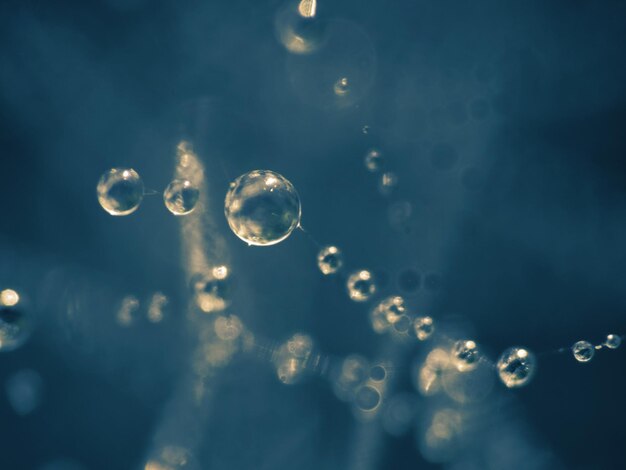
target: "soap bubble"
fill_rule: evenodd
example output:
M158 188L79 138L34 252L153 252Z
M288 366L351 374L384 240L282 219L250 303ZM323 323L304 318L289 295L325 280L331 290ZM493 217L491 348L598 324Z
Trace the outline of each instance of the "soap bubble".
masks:
M339 271L343 265L343 256L340 250L334 246L325 246L319 251L317 259L319 270L325 275L333 274Z
M460 340L455 343L452 349L451 356L456 369L462 372L474 369L478 364L480 357L477 345L473 340Z
M285 384L292 384L298 382L306 372L313 348L313 341L309 336L302 334L295 334L276 351L274 357L274 362L279 380Z
M352 355L345 358L342 362L339 369L336 373L333 383L333 389L337 397L341 400L348 401L353 398L355 390L368 378L368 374L370 370L368 361L362 357L357 355Z
M376 382L381 382L385 380L387 376L387 369L381 364L376 364L371 367L369 373L370 379Z
M411 327L412 323L411 319L408 315L402 314L397 319L393 324L393 328L396 333L402 335L407 335Z
M595 353L595 349L593 345L586 341L577 341L572 347L572 352L576 360L580 362L586 362L590 361L593 357Z
M427 315L423 317L418 317L414 319L413 324L415 334L416 338L422 341L426 340L431 336L435 329L433 319Z
M381 402L381 394L379 390L375 387L371 385L364 385L357 390L355 396L355 400L354 402L356 406L360 411L369 412L373 411L378 408Z
M113 168L103 174L100 179L97 186L97 192L98 200L103 209L110 214L116 216L123 216L128 215L136 211L142 201L144 194L144 187L142 179L135 170L124 168Z
M498 361L496 367L500 378L506 387L511 388L521 387L527 384L532 378L536 369L536 359L534 355L526 349L518 347L514 347L508 349L503 352Z
M117 312L116 319L119 324L124 327L129 327L135 321L136 317L136 313L140 306L140 303L136 296L128 295L123 298L119 308Z
M22 345L26 340L30 334L31 326L31 321L24 309L24 304L18 293L12 289L4 289L0 294L0 351L11 351Z
M391 296L382 300L371 310L370 317L371 323L373 328L376 333L383 333L395 324L406 311L405 303L403 298L399 296Z
M379 190L382 195L387 195L391 194L396 187L398 183L398 177L396 173L390 171L382 174L379 183Z
M294 54L308 54L316 50L324 43L325 37L325 24L316 18L316 0L301 0L296 7L296 2L290 1L277 13L275 21L275 29L278 39L288 51Z
M366 270L361 270L352 273L347 280L347 288L350 299L356 302L364 302L370 299L376 291L376 286L372 274Z
M370 149L367 153L365 157L365 165L367 169L371 172L377 172L382 168L383 164L383 157L380 151L376 149Z
M604 344L605 346L611 349L617 349L621 344L621 337L618 335L612 334L608 334L606 340Z
M285 240L299 224L301 215L300 199L293 185L285 178L279 174L268 170L255 170L240 176L231 183L225 199L225 215L231 229L237 237L251 245L264 246L272 245Z
M188 180L182 179L175 179L168 185L163 194L164 202L167 208L172 214L180 216L191 213L195 208L199 198L199 189Z
M24 369L17 372L7 380L6 387L7 398L13 409L19 415L24 416L30 414L40 405L42 398L43 381L40 375L36 371L28 369Z
M205 313L209 313L222 311L230 305L231 280L230 275L230 271L226 265L215 266L208 274L198 274L192 277L191 284L194 294L197 306Z
M334 86L334 91L337 96L342 96L346 95L350 91L348 79L345 77L343 77L338 80L337 81Z

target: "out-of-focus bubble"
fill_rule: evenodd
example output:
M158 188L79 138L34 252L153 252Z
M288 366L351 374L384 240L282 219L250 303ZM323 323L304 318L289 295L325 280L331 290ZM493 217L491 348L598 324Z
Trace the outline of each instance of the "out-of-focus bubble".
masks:
M534 375L536 368L536 358L531 352L524 348L518 347L514 347L506 350L501 354L496 366L499 377L506 387L511 388L521 387L529 383Z
M191 213L195 208L199 198L199 190L191 181L184 179L176 179L169 183L163 194L164 202L167 209L173 214L179 216Z
M135 170L127 168L113 168L102 175L97 186L97 192L98 200L103 209L110 214L116 216L123 216L128 215L137 210L141 203L144 195L144 185L142 179Z
M197 305L203 312L207 313L220 312L227 308L231 302L230 298L232 286L232 282L229 268L223 264L212 268L208 274L198 274L192 278L191 283Z
M369 375L370 379L376 382L384 382L387 377L387 370L385 366L381 364L375 364L370 368Z
M409 294L415 293L420 288L421 282L421 276L418 270L412 268L408 268L400 272L397 278L397 284L399 289L403 292Z
M495 379L492 366L485 361L481 361L475 368L469 371L460 372L454 368L449 368L443 373L442 380L443 388L447 395L459 404L476 403L486 398L492 390Z
M579 362L589 362L593 358L595 353L595 349L593 345L589 342L585 341L577 341L572 347L572 352L575 358Z
M383 166L384 161L382 153L377 149L371 149L366 153L364 161L366 169L371 172L377 172L381 170Z
M30 334L32 326L32 321L30 317L26 312L24 303L17 291L10 289L5 289L0 292L0 351L11 351L19 347L26 341Z
M405 303L403 298L399 296L390 296L380 301L370 312L370 320L374 331L380 334L385 332L397 322L401 315L405 314L406 308Z
M393 324L393 328L394 332L400 335L407 335L412 325L411 319L408 315L404 314L399 316Z
M382 425L384 430L390 435L398 437L406 433L410 428L415 415L416 407L415 396L411 394L399 394L392 397L387 403L384 410L382 418Z
M87 470L84 466L75 461L66 459L59 459L47 463L40 467L39 470Z
M429 353L422 365L417 368L415 379L417 389L423 396L431 396L440 392L443 385L442 381L443 375L450 367L451 361L450 354L442 348L436 348Z
M148 320L152 323L158 323L162 321L164 317L164 311L169 302L168 298L161 292L155 292L151 297L149 303L147 314Z
M367 360L360 356L356 355L352 355L345 358L341 363L340 367L335 373L332 380L333 390L338 398L343 401L348 401L352 400L355 391L368 377L369 365Z
M423 457L430 462L435 463L445 462L453 459L459 448L462 431L463 418L459 412L452 409L443 409L436 412L433 416L432 422L426 431L420 444L420 451Z
M287 69L292 86L296 94L306 103L321 108L346 108L356 103L366 95L373 83L376 65L374 50L367 34L355 24L341 20L332 20L315 24L320 28L320 40L294 40L293 34L287 34L283 43L290 41L295 47L287 46L290 51L302 51L298 54L291 54L287 60Z
M622 341L620 336L618 335L612 334L608 334L606 339L604 345L609 348L612 349L616 349L620 346Z
M233 341L240 337L243 331L243 325L240 319L235 315L231 315L229 316L218 316L215 320L214 327L216 335L221 339L227 341Z
M22 416L30 414L38 408L41 403L42 399L43 381L40 375L36 371L28 369L24 369L17 372L8 378L6 384L6 392L8 400L12 408L17 414Z
M431 163L433 167L439 170L448 170L454 167L458 159L458 153L454 147L446 143L441 143L433 146L431 150Z
M308 54L314 51L324 43L326 36L325 31L326 25L316 18L316 0L302 0L298 2L291 0L285 6L278 11L275 21L275 29L278 40L288 51L294 54Z
M389 171L382 174L379 181L379 190L381 194L386 196L391 194L398 185L398 177L396 173Z
M132 295L128 295L123 298L119 309L117 312L116 319L118 323L122 326L127 327L131 325L135 321L136 313L140 305L139 301L136 297Z
M154 457L149 459L144 468L144 470L198 470L200 469L199 465L189 450L183 447L177 446L166 446Z
M313 341L309 336L301 334L296 334L276 350L274 357L274 362L279 380L285 384L292 384L297 382L303 377L307 370L313 349Z
M343 265L343 256L340 250L334 246L325 246L319 251L317 259L318 266L321 272L325 275L334 274L340 270Z
M301 211L300 200L297 192L291 182L279 174L268 170L255 170L240 176L231 183L225 199L225 216L232 231L242 240L250 245L265 246L276 244L287 238L300 223Z
M358 410L365 412L371 412L377 409L380 404L382 399L381 392L375 386L367 384L360 387L356 390L355 396L354 403Z
M452 361L457 370L461 372L469 371L477 367L480 357L477 345L473 340L460 340L455 343L451 352Z
M415 335L418 340L423 341L429 338L433 333L435 328L434 323L432 318L428 316L414 318L413 325Z
M356 302L364 302L370 299L376 291L376 285L373 277L370 271L364 270L354 271L348 278L346 284L349 298Z

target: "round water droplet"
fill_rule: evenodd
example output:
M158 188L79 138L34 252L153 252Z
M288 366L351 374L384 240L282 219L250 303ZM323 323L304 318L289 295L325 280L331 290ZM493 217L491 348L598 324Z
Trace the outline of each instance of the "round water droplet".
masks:
M355 398L355 404L359 410L367 412L375 410L379 405L381 401L381 395L379 391L374 387L370 385L366 385L361 387L356 391Z
M276 351L274 357L274 362L279 380L285 384L292 384L298 382L303 377L306 372L313 348L313 341L309 336L302 334L295 334Z
M381 382L385 380L387 376L387 371L385 367L381 364L376 364L371 367L370 370L369 374L371 379L372 380L376 382Z
M301 213L300 199L293 185L285 178L279 174L268 170L255 170L240 176L231 183L225 199L225 216L232 231L242 240L251 245L264 246L272 245L285 240L298 225L300 221Z
M595 353L595 349L593 345L589 342L585 341L579 341L572 346L572 352L576 360L580 362L589 362L593 357Z
M192 278L191 283L197 306L204 312L207 313L222 311L230 305L230 295L232 287L232 282L229 270L227 266L220 265L215 267L208 274L197 274Z
M455 343L451 352L452 361L457 369L462 372L474 369L478 364L480 357L478 348L475 342L471 340L460 340Z
M405 303L403 298L399 296L391 296L380 301L372 310L370 314L370 320L374 331L380 334L385 332L397 322L406 311Z
M172 180L163 193L164 202L166 207L172 214L180 216L191 213L195 208L199 198L199 189L188 180L180 179Z
M413 324L415 335L418 340L423 341L429 338L433 333L435 328L434 323L432 318L428 316L418 317L414 319Z
M380 171L383 165L384 160L382 155L380 151L376 149L371 149L366 153L364 161L366 168L371 172L375 172Z
M343 77L341 78L335 82L334 87L334 93L338 96L343 96L347 95L350 91L348 78L347 77Z
M325 275L335 274L340 270L343 265L343 256L340 250L334 246L326 246L319 251L317 259L319 270Z
M135 170L124 168L113 168L102 175L97 186L97 192L98 200L103 209L110 214L116 216L123 216L128 215L137 210L141 203L144 195L144 188L143 181Z
M622 338L618 335L612 334L608 334L605 343L605 346L611 349L617 349L621 344Z
M12 289L5 289L0 294L0 351L11 351L21 346L26 340L30 334L31 328L31 321L29 317L25 312L23 302L18 293Z
M401 335L406 335L409 331L411 327L412 322L409 316L404 314L399 316L393 324L393 328L395 332Z
M347 280L347 289L350 299L356 302L364 302L370 299L376 291L376 286L372 274L366 270L361 270L352 273Z
M535 373L536 367L536 358L531 352L524 348L516 347L507 349L503 352L498 361L496 366L499 377L506 387L511 388L521 387L529 383Z

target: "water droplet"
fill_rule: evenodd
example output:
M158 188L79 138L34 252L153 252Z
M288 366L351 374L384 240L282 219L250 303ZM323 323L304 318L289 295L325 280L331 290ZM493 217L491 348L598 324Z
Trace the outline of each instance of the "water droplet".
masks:
M612 334L608 334L606 340L604 344L609 348L612 349L617 349L621 344L622 338L618 335Z
M21 346L26 340L30 334L32 325L30 317L26 314L24 303L17 291L10 289L4 289L0 294L0 351L11 351Z
M474 369L477 365L480 358L478 347L474 341L470 340L460 340L455 343L451 352L452 361L457 369L462 372Z
M163 193L164 202L167 208L172 214L180 216L191 213L195 208L199 198L199 189L188 180L180 179L172 180Z
M397 186L398 182L398 176L393 172L384 172L381 176L379 183L379 190L381 194L386 196L391 194Z
M379 391L374 387L370 385L366 385L361 387L356 391L355 398L355 404L359 410L367 412L375 410L379 405L381 401L381 395Z
M383 165L384 161L383 157L381 153L378 149L370 149L365 156L364 162L367 170L371 172L376 172L380 171Z
M404 299L399 296L390 296L380 301L371 311L370 316L372 327L374 331L380 334L385 332L397 322L405 313L406 309Z
M346 285L350 299L356 302L364 302L370 299L376 291L376 286L372 274L366 270L361 270L354 272L348 277Z
M325 275L334 274L340 270L343 265L343 256L340 250L334 246L326 246L319 251L317 259L319 270Z
M535 373L536 367L536 359L534 355L526 349L518 347L514 347L508 349L503 352L498 361L496 366L499 377L506 387L511 388L521 387L529 383Z
M414 319L413 324L414 329L417 340L418 338L421 342L427 339L433 334L435 328L432 317L427 316L422 317L418 317Z
M116 216L123 216L128 215L137 210L141 203L144 195L144 186L142 180L136 171L132 169L122 168L113 168L102 175L97 186L97 192L98 200L103 209L110 214Z
M227 266L222 265L214 267L208 274L198 274L193 277L191 281L191 286L195 296L196 303L201 310L206 313L218 312L223 310L229 306L231 301L230 297L232 286L230 271Z
M242 240L251 245L264 246L272 245L285 240L298 225L300 221L301 209L299 196L291 182L279 174L268 170L254 170L239 177L231 183L225 201L225 216L232 231Z
M589 362L593 357L595 353L595 349L593 345L589 342L585 341L577 341L572 347L572 352L576 360L580 362Z

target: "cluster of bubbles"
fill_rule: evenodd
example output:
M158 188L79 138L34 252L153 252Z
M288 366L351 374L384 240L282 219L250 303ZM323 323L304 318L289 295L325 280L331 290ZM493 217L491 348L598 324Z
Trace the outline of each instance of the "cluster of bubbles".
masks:
M386 196L391 194L396 187L399 179L397 174L392 171L386 170L386 160L382 152L377 148L370 148L366 153L364 159L365 167L369 172L379 174L378 188L381 193Z
M621 344L622 339L619 335L613 334L609 334L603 343L595 346L588 341L582 340L575 343L571 348L572 353L575 359L579 362L588 362L592 360L595 354L596 350L599 350L605 347L609 349L617 349Z
M142 203L144 196L154 194L145 190L143 181L139 174L132 168L114 168L105 172L101 177L97 185L97 193L98 201L103 209L112 216L125 216L134 213ZM178 216L189 214L195 209L199 198L199 188L190 181L185 179L176 179L168 184L163 194L164 204L171 213Z

